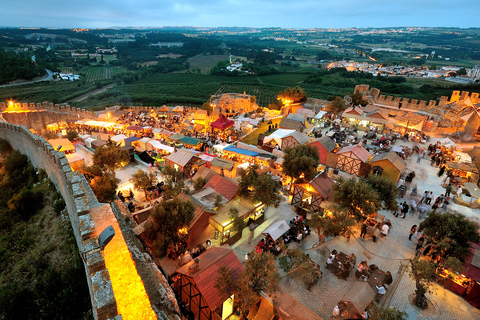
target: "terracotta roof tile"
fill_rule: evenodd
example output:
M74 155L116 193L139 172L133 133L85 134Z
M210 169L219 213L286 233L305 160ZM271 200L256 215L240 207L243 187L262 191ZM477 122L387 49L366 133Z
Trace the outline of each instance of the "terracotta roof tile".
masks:
M227 199L230 200L235 196L239 188L239 186L232 182L228 179L219 175L215 175L210 179L204 187L205 188L210 187L223 196Z

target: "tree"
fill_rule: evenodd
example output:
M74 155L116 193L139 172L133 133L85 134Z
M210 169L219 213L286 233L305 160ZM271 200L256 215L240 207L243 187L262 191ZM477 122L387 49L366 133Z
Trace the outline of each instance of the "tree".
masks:
M340 178L334 186L335 194L335 201L343 208L347 209L348 214L353 215L357 220L361 219L363 215L370 215L379 210L381 206L381 201L376 191L368 184L365 181L354 178L346 179Z
M416 259L414 260L410 260L410 264L409 275L415 282L416 289L415 292L415 305L423 310L428 308L428 303L427 299L425 295L429 290L435 278L435 274L437 266L435 263L431 263L425 260L420 260Z
M398 193L398 189L395 183L389 179L383 176L370 174L367 178L363 178L361 179L371 186L378 194L382 204L382 208L386 210L393 211L397 210L398 204L396 200Z
M266 207L271 206L278 207L283 198L279 192L281 190L282 186L280 182L274 179L272 175L267 173L259 174L255 182L253 188L253 198L254 202L259 202L263 203Z
M375 303L371 303L373 304L370 304L368 308L367 308L372 320L407 320L408 318L408 314L404 311L399 310L395 307L392 308L388 307L377 307Z
M329 106L332 111L337 114L339 114L343 112L346 108L346 105L344 100L342 97L336 96L331 102Z
M254 185L256 180L258 177L258 165L252 165L254 166L249 166L246 170L242 170L241 173L241 178L239 184L239 194L240 196L245 198L249 198L253 189L253 185Z
M156 182L156 178L155 174L151 172L147 174L146 172L140 169L138 169L136 173L134 173L130 179L130 181L133 185L135 189L139 189L143 191L145 196L145 199L148 199L147 194L147 190L152 187L153 187Z
M197 191L201 190L205 185L207 182L206 178L200 177L194 181L193 187L194 185L194 190Z
M307 101L307 96L303 90L303 89L298 86L296 86L292 88L290 87L285 89L277 94L277 99L281 100L286 104L298 103Z
M75 130L69 130L67 133L67 137L69 141L74 141L78 136L78 132Z
M454 257L461 258L469 253L470 243L477 243L480 241L480 237L478 231L479 227L477 223L469 219L463 214L450 212L442 213L432 211L429 212L427 217L420 225L421 228L426 239L431 241L440 247L438 251L440 257L446 257L450 256Z
M90 183L92 189L99 202L106 203L112 201L115 197L117 185L115 177L109 174L106 174L102 176L95 176Z
M229 210L229 215L232 222L233 228L233 230L238 232L242 232L245 227L246 227L246 223L243 218L238 215L239 214L239 210L237 208L233 207L232 206Z
M461 68L456 72L458 76L459 75L466 75L467 73L467 72L465 68Z
M239 301L242 312L242 315L245 319L249 309L260 297L260 293L263 291L269 294L276 292L279 288L278 284L280 279L280 275L277 269L274 256L269 252L261 254L252 253L249 258L245 263L245 269L239 274L234 274L229 267L225 266L220 267L217 273L214 286L221 292L230 295L235 294Z
M290 249L286 250L285 254L279 258L279 265L286 274L287 276L291 276L303 282L306 286L308 290L315 284L318 282L319 277L321 274L319 271L315 270L314 265L309 259L308 255L304 253L302 249L297 248L295 249Z
M348 213L345 209L337 205L326 208L323 213L317 212L311 212L311 220L308 221L309 225L317 231L318 236L319 240L319 244L323 243L326 237L338 235L343 235L348 238L349 238L352 233L351 229L355 224L355 220L352 215Z
M353 105L357 106L358 105L366 106L368 104L364 97L362 93L358 92L357 92L352 95L352 101Z
M312 180L316 176L317 172L317 168L320 162L318 151L315 147L309 145L303 144L305 145L299 145L292 148L291 147L285 148L284 153L284 160L282 165L283 171L286 175L292 178L292 185L296 180L301 179L308 181Z
M119 168L123 165L129 162L129 156L127 151L123 150L114 142L110 139L108 139L107 144L104 146L97 149L94 154L93 159L93 164L99 166L103 171L107 172L115 177L115 170Z
M164 195L165 199L170 199L175 197L183 191L188 192L183 179L183 173L170 166L166 166L163 170L164 178L165 176L164 185Z
M147 223L146 230L146 237L153 242L153 251L156 256L161 257L165 255L168 246L178 243L185 239L188 235L187 229L194 216L195 207L191 201L183 201L178 198L164 201L153 207L151 217L152 215L152 220Z

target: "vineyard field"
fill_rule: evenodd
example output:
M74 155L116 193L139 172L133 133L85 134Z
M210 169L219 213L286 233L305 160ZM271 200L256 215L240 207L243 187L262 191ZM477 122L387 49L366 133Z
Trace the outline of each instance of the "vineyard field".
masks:
M112 77L116 74L124 73L127 71L122 67L114 67L94 66L96 67L91 67L84 71L85 75L84 77L87 82L92 82L100 80L105 80L112 79Z

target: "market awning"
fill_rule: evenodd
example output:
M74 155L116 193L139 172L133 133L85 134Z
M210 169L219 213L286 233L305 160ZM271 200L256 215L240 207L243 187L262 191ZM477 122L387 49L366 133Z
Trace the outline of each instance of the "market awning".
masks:
M117 142L127 139L127 136L123 134L118 134L120 135L116 135L112 137L111 138L112 141Z
M228 119L225 115L221 114L220 114L219 118L215 121L210 124L210 126L214 128L223 130L231 127L236 123L233 121Z
M233 152L235 153L244 155L249 156L255 157L259 155L259 153L248 150L238 148L231 146L224 148L224 151Z
M352 303L355 307L359 313L363 312L370 303L371 303L375 296L375 293L368 282L357 281L349 291L342 297L341 301L347 301Z
M127 142L133 142L141 139L135 136L131 136L133 137L129 137L124 140Z
M174 152L174 147L167 146L163 144L162 145L159 141L155 140L151 139L153 140L148 141L148 145L149 143L153 148L157 149L164 150L171 153Z
M480 199L480 188L474 183L468 182L464 182L463 185L468 191L474 199L475 198Z
M320 111L315 115L314 119L318 119L317 120L322 118L327 112L325 111Z
M282 221L278 221L273 224L263 232L261 233L265 235L270 235L273 240L275 241L279 238L290 229L290 228L286 221L284 220L280 220Z
M51 139L53 140L48 140L48 141L52 146L55 150L62 152L68 151L75 150L75 146L67 139Z
M201 143L202 142L198 139L191 137L185 137L181 139L178 141L186 145L191 145L195 146Z
M143 128L139 126L130 126L125 129L129 130L136 131L141 131Z

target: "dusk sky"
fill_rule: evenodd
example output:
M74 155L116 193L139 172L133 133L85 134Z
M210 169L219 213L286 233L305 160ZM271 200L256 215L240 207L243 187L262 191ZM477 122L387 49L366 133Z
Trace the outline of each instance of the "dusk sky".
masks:
M213 27L222 26L303 28L308 27L331 27L335 28L346 27L399 27L403 26L480 27L480 21L478 14L480 10L480 0L369 0L365 1L353 0L241 0L114 0L85 0L75 1L53 0L3 0L1 6L2 17L0 26L14 27L91 28L118 26L122 27L133 26L196 26Z

